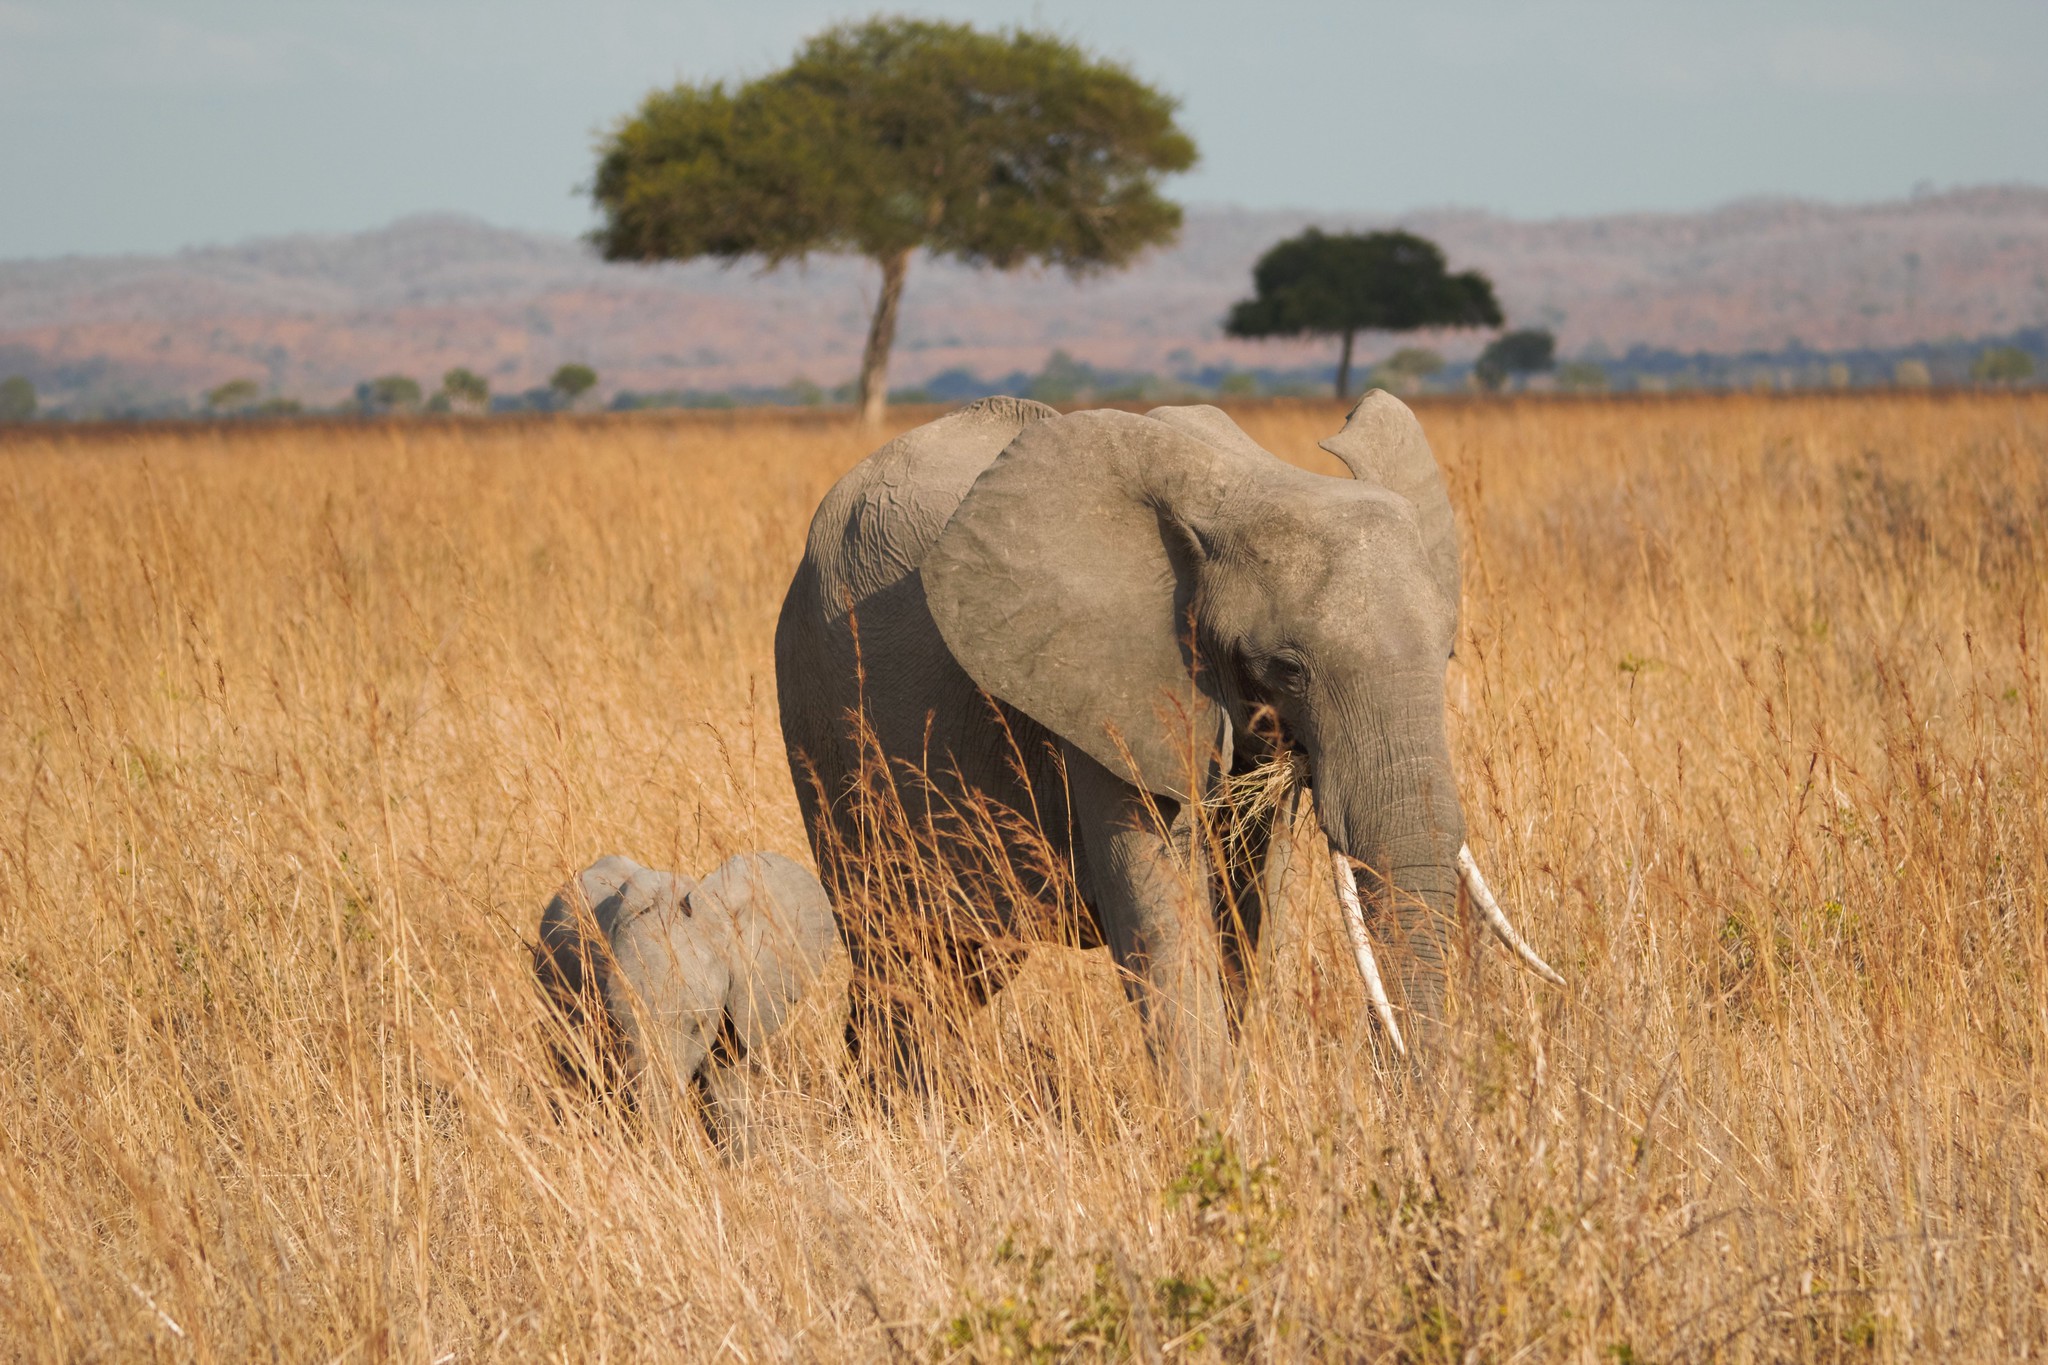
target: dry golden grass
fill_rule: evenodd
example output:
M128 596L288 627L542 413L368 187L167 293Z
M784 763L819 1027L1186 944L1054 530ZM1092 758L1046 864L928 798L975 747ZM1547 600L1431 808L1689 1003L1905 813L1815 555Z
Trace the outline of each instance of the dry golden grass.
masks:
M1994 397L1448 405L1424 411L1467 535L1467 618L1449 695L1473 841L1530 938L1573 982L1556 993L1471 944L1457 990L1477 1029L1450 1106L1418 1112L1379 1075L1327 891L1297 878L1296 910L1313 929L1249 1028L1239 1099L1206 1131L1163 1102L1102 957L1048 949L962 1044L973 1083L950 1101L878 1112L848 1089L829 999L776 1048L751 1155L727 1162L689 1125L625 1121L556 1089L524 942L551 887L601 851L696 871L739 849L805 850L775 723L772 622L816 498L869 444L847 429L761 420L11 435L0 456L0 1340L20 1359L366 1360L1267 1358L1441 1361L2010 1360L2048 1351L2048 695L2038 634L2048 620L2048 400ZM1242 414L1255 436L1306 460L1335 412L1278 406Z

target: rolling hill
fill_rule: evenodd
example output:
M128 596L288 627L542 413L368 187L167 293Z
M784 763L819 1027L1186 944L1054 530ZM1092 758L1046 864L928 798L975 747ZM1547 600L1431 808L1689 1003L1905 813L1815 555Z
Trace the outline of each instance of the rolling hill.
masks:
M1400 225L1439 240L1457 268L1476 266L1493 276L1512 321L1554 326L1566 354L1644 346L1723 353L1798 343L1829 350L2005 332L2048 322L2048 188L1978 187L1854 207L1784 199L1742 201L1701 213L1644 213L1527 222L1461 209L1383 217L1194 208L1179 243L1126 272L1077 284L1055 273L990 274L931 260L914 267L891 381L903 385L959 366L989 374L1036 368L1054 347L1101 366L1173 370L1208 364L1306 365L1329 359L1329 346L1228 342L1217 325L1263 248L1311 223L1334 229ZM359 234L265 239L156 257L76 257L0 262L0 373L27 373L47 395L188 396L231 377L254 376L271 392L330 402L367 375L400 371L430 380L456 364L478 369L501 392L536 384L565 359L595 365L607 388L671 389L781 383L799 375L829 385L854 372L874 286L871 266L835 257L770 274L706 264L646 267L601 264L576 239L511 231L462 217L425 215ZM1432 338L1453 356L1476 349L1479 336Z

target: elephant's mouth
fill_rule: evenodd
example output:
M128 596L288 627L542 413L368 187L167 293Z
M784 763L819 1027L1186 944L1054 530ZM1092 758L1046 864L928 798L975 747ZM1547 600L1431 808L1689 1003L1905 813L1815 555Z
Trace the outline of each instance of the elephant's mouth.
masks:
M1298 742L1291 727L1274 705L1261 701L1249 707L1246 723L1238 743L1233 767L1254 767L1284 758L1292 758L1305 765L1307 758L1306 750Z

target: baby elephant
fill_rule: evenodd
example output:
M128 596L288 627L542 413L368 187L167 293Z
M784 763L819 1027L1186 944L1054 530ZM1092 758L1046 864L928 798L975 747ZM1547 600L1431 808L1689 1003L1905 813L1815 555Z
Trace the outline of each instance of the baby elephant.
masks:
M824 966L838 938L828 896L816 878L786 856L764 853L734 856L699 882L617 856L603 857L561 887L543 910L535 962L542 984L572 1030L568 1047L557 1047L557 1062L569 1076L641 1107L659 1106L674 1089L661 1084L663 1071L692 1084L706 1103L705 1121L715 1137L739 1118L734 1066L777 1031Z

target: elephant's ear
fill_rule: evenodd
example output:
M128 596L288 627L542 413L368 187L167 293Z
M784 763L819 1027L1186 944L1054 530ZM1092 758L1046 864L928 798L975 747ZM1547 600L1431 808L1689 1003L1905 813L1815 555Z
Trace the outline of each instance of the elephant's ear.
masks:
M720 947L730 972L724 1007L738 1039L748 1050L757 1047L782 1027L791 1009L822 970L838 939L830 902L817 878L780 853L741 854L727 860L695 886L687 898L691 915Z
M1165 422L1117 411L1093 411L1047 420L1025 428L977 479L922 563L923 582L930 611L952 655L978 685L1084 751L1111 771L1163 796L1183 797L1221 741L1225 719L1206 669L1196 669L1190 637L1194 561L1202 554L1198 530L1227 496L1233 467L1243 462Z
M1397 397L1382 390L1370 390L1354 408L1341 432L1318 444L1344 463L1358 480L1379 485L1403 497L1414 507L1434 576L1452 610L1454 623L1459 609L1461 577L1456 527L1441 470L1413 411Z
M622 915L644 914L649 910L679 903L695 884L686 876L649 869L622 855L604 855L580 873L584 895L604 932L609 933L611 924Z

